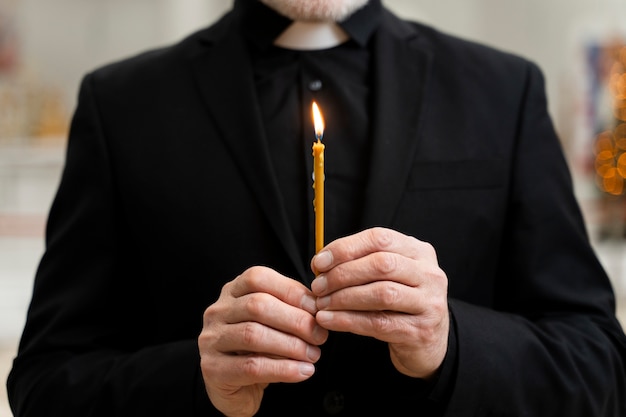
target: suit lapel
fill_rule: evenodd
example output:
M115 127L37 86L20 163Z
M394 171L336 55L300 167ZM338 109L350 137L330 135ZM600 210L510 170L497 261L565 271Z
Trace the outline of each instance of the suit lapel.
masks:
M384 11L384 21L375 38L374 74L374 104L372 149L362 222L363 227L391 224L397 206L402 195L418 143L418 131L432 58L430 50L419 43L416 31ZM224 35L208 40L210 44L193 57L193 72L211 118L218 127L222 137L247 181L302 280L310 275L298 253L297 244L289 225L286 212L281 203L280 192L272 166L256 96L251 68L243 41L234 30L226 30Z
M283 245L286 252L292 261L301 279L306 280L307 274L289 225L286 212L281 202L280 192L272 165L256 96L251 67L244 43L234 30L230 30L193 58L193 69L199 89L208 108L210 117L217 126L234 159Z
M380 225L391 225L395 210L403 193L418 143L418 131L421 116L424 112L423 105L428 77L431 67L432 55L429 49L420 44L414 29L385 12L382 25L376 36L374 64L375 77L372 151L364 206L363 223L364 228Z

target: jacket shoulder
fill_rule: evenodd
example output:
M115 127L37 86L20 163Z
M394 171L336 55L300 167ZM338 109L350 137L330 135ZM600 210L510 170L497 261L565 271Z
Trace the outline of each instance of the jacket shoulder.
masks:
M106 64L87 73L85 78L91 78L96 84L103 84L110 88L120 87L125 88L136 84L160 82L166 77L171 79L179 72L185 70L187 62L205 51L208 46L217 41L227 33L233 24L232 13L228 13L209 27L200 30L173 44L143 51L134 55Z
M485 43L451 34L421 22L399 18L392 13L386 11L383 18L383 27L409 39L421 49L429 50L434 59L433 63L438 71L464 72L467 76L490 77L500 74L516 75L524 77L529 67L538 67L535 63L520 55Z

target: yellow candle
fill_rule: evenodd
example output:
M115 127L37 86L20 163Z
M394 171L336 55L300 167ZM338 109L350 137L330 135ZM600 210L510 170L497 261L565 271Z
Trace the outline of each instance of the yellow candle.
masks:
M324 153L325 145L321 142L324 131L324 120L317 104L313 101L312 109L316 140L313 144L312 148L314 160L314 180L313 184L314 192L314 201L313 201L315 216L315 238L316 254L324 247Z

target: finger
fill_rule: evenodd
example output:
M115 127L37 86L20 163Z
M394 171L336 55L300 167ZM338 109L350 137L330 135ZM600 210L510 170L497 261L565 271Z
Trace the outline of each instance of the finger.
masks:
M366 312L350 311L319 311L316 318L320 324L332 331L341 332L347 332L363 336L371 337L388 343L408 345L419 345L431 343L441 335L436 331L447 316L432 314L415 316L407 314L389 311L370 311Z
M424 313L436 298L436 293L388 281L382 281L340 290L318 299L318 308L322 311L344 310L359 311L390 311L416 315Z
M320 311L317 315L317 319L320 324L332 331L343 332L347 332L363 336L372 337L385 342L394 343L404 340L406 341L411 333L410 324L414 316L388 311Z
M439 282L443 273L437 265L428 260L417 261L392 252L376 252L355 260L346 262L338 265L331 270L321 274L312 282L311 289L316 296L323 296L343 288L362 285L372 282L381 281L393 281L407 286L416 287L428 282Z
M311 268L319 272L324 272L342 263L363 257L369 254L377 252L390 252L405 256L412 259L428 259L436 261L436 253L430 244L392 230L383 228L372 228L353 235L338 239L330 243L312 259Z
M316 313L315 304L315 299L308 288L301 283L293 279L286 277L274 270L264 267L256 266L250 268L230 283L226 284L225 289L234 298L257 292L270 294L282 301L288 304L302 309L312 314Z
M325 342L328 336L327 332L319 327L316 322L313 315L298 308L285 303L272 295L265 293L253 293L234 300L234 305L229 310L225 319L226 324L232 324L248 322L255 322L287 334L293 335L312 344L321 344Z
M264 384L284 382L285 383L292 383L304 381L314 374L315 368L312 363L280 358L271 358L263 355L255 354L247 355L224 355L213 357L202 357L202 369L210 369L213 375L219 375L223 385L227 385L233 387L241 387L256 384Z
M228 332L223 335L213 348L218 351L226 353L249 354L261 354L265 356L276 358L283 358L313 363L319 360L321 353L320 348L301 339L292 335L287 334L257 323L251 322L247 322L229 326ZM317 323L317 327L321 328Z

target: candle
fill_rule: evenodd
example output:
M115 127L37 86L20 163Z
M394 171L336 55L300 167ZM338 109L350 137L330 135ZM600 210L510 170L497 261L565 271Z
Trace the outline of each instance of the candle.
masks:
M324 131L324 120L317 104L313 101L312 110L316 140L313 144L312 148L314 160L314 170L313 177L314 199L313 203L315 215L315 240L316 254L324 247L324 153L325 145L321 142Z

